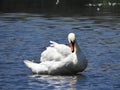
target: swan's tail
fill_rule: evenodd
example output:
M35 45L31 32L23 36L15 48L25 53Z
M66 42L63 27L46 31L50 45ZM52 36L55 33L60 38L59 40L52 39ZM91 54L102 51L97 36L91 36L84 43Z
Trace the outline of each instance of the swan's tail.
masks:
M33 62L28 60L24 60L25 65L29 68L32 69L32 68L34 64Z
M37 73L38 75L38 73L43 74L47 74L48 72L48 68L41 64L38 64L28 60L24 60L25 65L30 69L31 69L33 73Z

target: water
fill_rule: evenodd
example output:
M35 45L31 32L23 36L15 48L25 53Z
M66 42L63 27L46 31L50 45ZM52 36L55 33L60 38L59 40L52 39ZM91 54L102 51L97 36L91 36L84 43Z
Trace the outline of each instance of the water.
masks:
M0 16L0 90L56 90L110 90L120 90L120 16L73 16L69 17L59 16L54 16L38 14L16 13L1 13ZM67 37L67 36L69 32L73 32L75 33L77 37L78 43L82 50L85 54L88 60L88 66L86 70L80 74L79 75L69 76L61 76L39 75L33 75L31 71L24 65L23 60L27 59L30 60L34 60L35 62L39 62L40 54L49 44L49 41L52 40L57 42L62 43L68 44Z

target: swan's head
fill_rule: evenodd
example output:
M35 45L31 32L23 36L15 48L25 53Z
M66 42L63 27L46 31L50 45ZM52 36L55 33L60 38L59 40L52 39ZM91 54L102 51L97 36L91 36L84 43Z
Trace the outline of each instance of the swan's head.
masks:
M74 52L75 40L75 34L73 33L69 33L68 38L68 40L70 44L71 51Z

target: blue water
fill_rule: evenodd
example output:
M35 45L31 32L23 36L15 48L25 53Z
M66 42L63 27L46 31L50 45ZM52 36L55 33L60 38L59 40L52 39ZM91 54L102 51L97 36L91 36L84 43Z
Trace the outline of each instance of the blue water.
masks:
M16 13L1 13L0 16L0 90L56 90L120 90L120 16L73 16L69 17L59 16L54 16L38 14ZM23 60L27 59L30 60L34 60L35 62L39 62L40 55L43 50L49 45L49 41L52 40L57 42L60 43L68 44L67 37L67 36L69 32L73 32L75 33L80 47L84 53L88 60L88 66L86 70L80 74L79 75L69 76L60 76L40 75L32 74L32 72L24 65Z

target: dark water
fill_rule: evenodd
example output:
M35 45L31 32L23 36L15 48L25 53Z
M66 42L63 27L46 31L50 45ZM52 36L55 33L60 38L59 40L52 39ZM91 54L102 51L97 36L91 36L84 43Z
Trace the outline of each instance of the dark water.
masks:
M120 90L120 16L74 16L70 17L58 16L51 16L39 14L14 13L1 13L0 16L0 90L56 90ZM67 34L70 32L74 32L76 34L78 42L79 45L85 54L88 60L88 66L86 70L80 74L79 75L71 76L60 76L38 75L33 75L29 69L24 65L23 61L24 59L33 60L36 62L39 62L40 53L49 45L49 41L52 40L56 41L56 42L68 44L67 38Z

